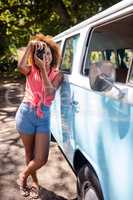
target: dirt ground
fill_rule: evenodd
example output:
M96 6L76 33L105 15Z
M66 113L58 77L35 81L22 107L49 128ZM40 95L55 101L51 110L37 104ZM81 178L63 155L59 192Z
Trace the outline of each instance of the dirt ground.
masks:
M19 173L24 165L24 150L18 134L15 129L15 121L14 117L19 104L23 96L24 87L23 86L23 82L17 81L8 81L0 81L0 200L16 200L29 199L20 197L19 189L16 183L17 178ZM47 163L44 167L39 170L38 175L40 181L41 189L41 198L39 199L46 200L76 200L76 179L70 167L64 158L59 149L56 143L51 142L51 146L50 150L49 159Z

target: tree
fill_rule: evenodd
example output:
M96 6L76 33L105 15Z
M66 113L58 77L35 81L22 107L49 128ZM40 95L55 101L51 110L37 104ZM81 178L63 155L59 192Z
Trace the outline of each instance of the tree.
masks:
M55 35L60 32L78 23L104 9L118 2L120 0L96 0L90 1L92 0L86 0L83 4L83 0L24 0L0 0L0 50L1 48L0 55L0 62L1 70L6 70L11 71L8 69L13 69L16 65L17 61L17 48L21 47L26 45L31 35L32 35L38 32L42 32L45 34ZM10 67L14 66L13 68Z

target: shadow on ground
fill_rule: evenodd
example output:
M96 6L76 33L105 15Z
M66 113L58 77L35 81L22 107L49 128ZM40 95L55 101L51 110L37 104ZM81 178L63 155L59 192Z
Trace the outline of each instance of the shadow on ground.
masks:
M61 196L57 195L52 191L46 189L42 187L41 188L41 195L40 199L43 200L50 200L48 199L55 200L71 200L69 199L67 199ZM77 200L77 198L73 198L75 199L71 199L72 200Z

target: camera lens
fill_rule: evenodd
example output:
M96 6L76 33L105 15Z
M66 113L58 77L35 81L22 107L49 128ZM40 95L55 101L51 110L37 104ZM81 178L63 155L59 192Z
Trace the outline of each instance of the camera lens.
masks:
M45 53L45 49L44 46L41 50L40 48L36 50L36 53L37 57L41 59L42 61L43 59L43 54Z

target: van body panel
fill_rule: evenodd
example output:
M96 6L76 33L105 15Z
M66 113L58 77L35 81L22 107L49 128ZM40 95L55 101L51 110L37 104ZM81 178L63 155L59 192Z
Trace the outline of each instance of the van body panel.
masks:
M77 144L88 156L100 169L97 171L102 171L102 177L99 176L99 180L104 179L100 182L104 183L103 188L105 188L107 199L130 199L132 195L130 194L133 181L130 174L126 173L131 169L133 165L132 154L132 150L133 142L132 138L133 128L132 122L133 114L133 107L127 104L112 99L108 97L102 96L91 91L88 91L81 88L75 86L74 99L78 104L78 109L75 113L74 118L75 136ZM126 183L130 183L127 188ZM120 191L114 189L118 187ZM125 173L121 174L123 170ZM89 141L89 146L87 142L87 141ZM118 186L121 185L121 187Z
M60 146L67 157L72 166L73 162L74 153L76 149L80 149L83 154L86 154L89 161L93 166L98 166L95 169L101 183L101 185L104 191L104 199L112 199L116 200L119 199L123 200L127 199L131 199L133 192L131 195L133 181L130 174L128 172L132 170L133 162L132 156L133 139L132 141L133 125L131 122L133 121L133 107L129 105L107 97L97 94L92 91L86 90L77 86L64 81L60 89L57 94L56 98L57 102L54 102L53 106L57 105L58 110L54 113L58 113L58 117L55 117L55 121L56 125L62 125L61 127L57 128L58 136L60 136L56 138ZM53 132L56 136L55 129L55 125L53 122ZM130 183L127 188L126 182ZM126 172L123 174L122 172Z

